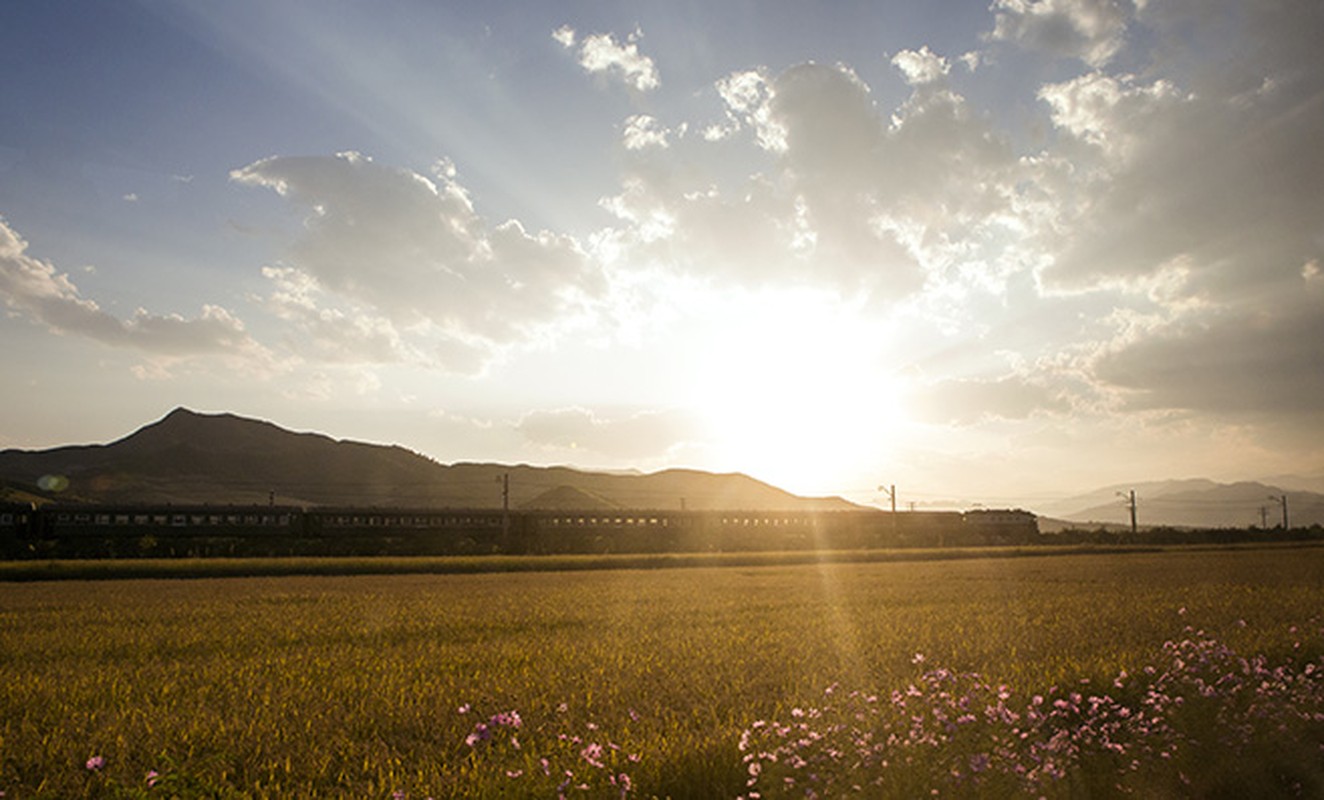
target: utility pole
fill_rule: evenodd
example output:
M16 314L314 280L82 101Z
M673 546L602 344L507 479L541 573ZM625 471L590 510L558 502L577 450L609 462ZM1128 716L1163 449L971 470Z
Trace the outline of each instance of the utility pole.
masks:
M880 486L878 490L887 493L890 501L891 511L894 515L896 512L896 493L894 484L887 486Z
M1267 530L1267 516L1268 510L1267 506L1261 505L1259 508L1261 520L1261 530Z
M887 486L879 486L879 491L886 492L890 500L891 512L891 524L893 537L895 541L897 531L896 502L896 489L894 484Z
M1128 498L1128 504L1130 517L1131 532L1134 538L1137 533L1137 507L1135 490L1131 489L1127 495L1117 491L1117 496Z
M1288 502L1286 493L1280 496L1269 495L1269 499L1279 502L1281 504L1282 522L1283 531L1289 530Z
M502 535L503 545L508 545L509 529L509 473L504 473L495 479L502 484Z

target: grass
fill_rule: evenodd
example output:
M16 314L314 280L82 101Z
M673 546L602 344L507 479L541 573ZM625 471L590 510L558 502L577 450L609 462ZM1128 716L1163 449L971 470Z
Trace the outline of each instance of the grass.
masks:
M303 557L24 560L0 561L0 583L61 580L112 580L166 578L180 579L312 575L318 576L509 573L617 569L655 569L711 567L779 566L830 563L877 563L961 560L976 558L1023 558L1078 554L1158 552L1168 548L1150 545L1052 545L1025 547L922 548L813 551L585 555L535 555ZM1280 548L1316 547L1314 543L1293 542L1256 545L1235 544L1182 547L1188 551L1206 547L1211 549Z
M565 768L598 781L575 796L616 796L623 787L606 779L628 771L632 795L709 798L742 794L749 776L738 743L754 720L791 718L791 710L818 701L829 684L881 692L916 681L915 653L944 668L1014 687L1018 699L1085 679L1106 686L1122 671L1135 674L1164 657L1163 644L1194 624L1239 651L1299 665L1321 657L1320 638L1302 636L1324 601L1324 548L1184 550L937 561L703 562L684 570L621 569L472 574L323 575L12 583L0 585L0 784L7 797L373 797L552 796ZM497 713L518 710L522 724L471 746L464 741ZM603 770L585 768L585 749L601 743Z

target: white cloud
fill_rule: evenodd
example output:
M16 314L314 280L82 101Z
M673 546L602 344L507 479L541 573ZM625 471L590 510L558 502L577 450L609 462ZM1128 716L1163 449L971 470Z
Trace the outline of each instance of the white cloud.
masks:
M638 29L628 35L622 44L611 34L593 34L579 39L575 31L570 26L564 26L553 32L552 37L566 49L572 49L579 44L578 59L580 66L590 73L605 73L619 77L626 85L640 92L646 92L656 89L661 85L658 72L653 60L639 51L639 44L642 34Z
M945 77L950 71L950 64L946 59L935 54L925 46L918 50L903 50L892 58L892 64L901 70L909 84L916 85L932 83Z
M83 297L67 273L59 273L52 264L27 255L28 243L0 217L0 295L9 308L56 332L81 336L110 346L135 349L165 362L201 356L219 356L251 369L269 369L274 363L271 353L248 334L243 323L229 311L216 305L204 304L200 316L187 318L177 314L157 315L140 308L125 320L104 311L95 301Z
M629 159L622 191L603 205L632 227L616 243L635 247L634 262L668 265L680 271L755 287L775 282L816 284L887 303L910 295L947 270L972 262L1003 233L1013 205L1008 195L1020 168L1007 144L955 94L936 81L920 83L908 101L888 118L877 109L868 86L847 67L801 64L772 79L759 70L730 74L714 86L725 107L728 120L704 137L708 141L729 139L743 132L758 147L767 167L735 187L722 187L692 165L687 153L663 154L654 149L647 158ZM935 68L938 58L928 51L914 53L918 72Z
M669 146L668 131L664 128L659 127L656 119L647 115L635 115L628 118L625 122L622 137L624 145L628 150L640 150L650 147L666 148Z
M568 49L573 47L577 38L577 34L575 30L567 24L555 30L552 34L552 38L564 47Z
M327 307L325 295L312 276L292 267L265 267L261 273L275 285L275 290L263 302L266 308L279 318L291 324L292 328L287 334L293 350L315 360L348 363L379 363L410 362L427 364L429 358L411 347L389 319L368 314L361 309Z
M602 275L573 238L544 231L529 233L514 219L492 227L476 214L466 190L455 181L453 169L439 169L436 181L408 170L382 166L359 154L347 153L331 157L272 157L234 171L231 179L246 185L269 187L308 213L302 235L290 246L283 265L267 276L281 280L272 302L329 342L373 343L381 355L396 358L412 351L424 352L452 369L473 370L500 347L529 340L576 313L605 287ZM312 303L309 287L325 296L318 304ZM343 311L326 313L326 297ZM290 292L297 283L305 291Z
M1057 56L1077 58L1093 66L1100 66L1108 62L1122 47L1127 26L1132 12L1131 3L1114 0L995 0L992 9L995 13L995 26L989 37L994 40L1015 42L1029 49L1041 51Z
M1039 97L1049 105L1051 112L1050 118L1057 127L1084 142L1099 148L1109 163L1124 163L1135 157L1137 150L1161 128L1166 118L1185 100L1171 83L1161 80L1145 85L1139 84L1133 76L1114 77L1100 72L1093 72L1063 83L1046 85L1039 92Z

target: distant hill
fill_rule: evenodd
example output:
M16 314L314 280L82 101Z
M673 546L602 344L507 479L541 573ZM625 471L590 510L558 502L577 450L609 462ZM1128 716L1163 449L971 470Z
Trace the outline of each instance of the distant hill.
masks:
M180 408L120 440L105 445L74 445L38 451L0 450L0 480L13 485L41 486L43 476L63 476L69 483L62 496L102 502L161 503L265 503L271 500L281 504L493 508L501 507L501 476L510 474L510 506L517 509L545 496L564 510L577 490L594 503L626 508L716 510L840 510L858 507L840 498L802 498L744 475L673 469L650 474L588 472L570 468L472 463L444 465L405 448L337 440L321 434L292 432L268 422L226 414L203 414Z
M526 510L555 511L605 511L618 510L620 506L594 493L571 486L561 485L525 503L521 504L520 508Z
M1202 479L1192 479L1113 486L1053 504L1053 516L1073 523L1108 523L1129 526L1129 512L1126 495L1133 487L1136 492L1138 524L1145 527L1160 526L1214 528L1244 528L1261 525L1264 520L1270 528L1281 524L1281 504L1269 498L1286 496L1291 528L1324 524L1324 494L1305 491L1294 491L1258 482L1219 483Z

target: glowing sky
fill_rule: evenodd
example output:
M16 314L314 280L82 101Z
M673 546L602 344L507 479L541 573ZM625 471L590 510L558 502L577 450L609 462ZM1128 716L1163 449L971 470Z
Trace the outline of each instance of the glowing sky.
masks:
M0 368L5 376L0 447L38 448L115 439L179 406L253 416L342 438L405 445L442 461L497 461L650 471L672 466L741 471L798 492L879 502L878 485L896 483L900 502L1014 505L1116 482L1195 476L1226 480L1324 472L1324 4L1302 0L980 0L976 2L273 2L269 0L96 2L11 3L0 25Z

